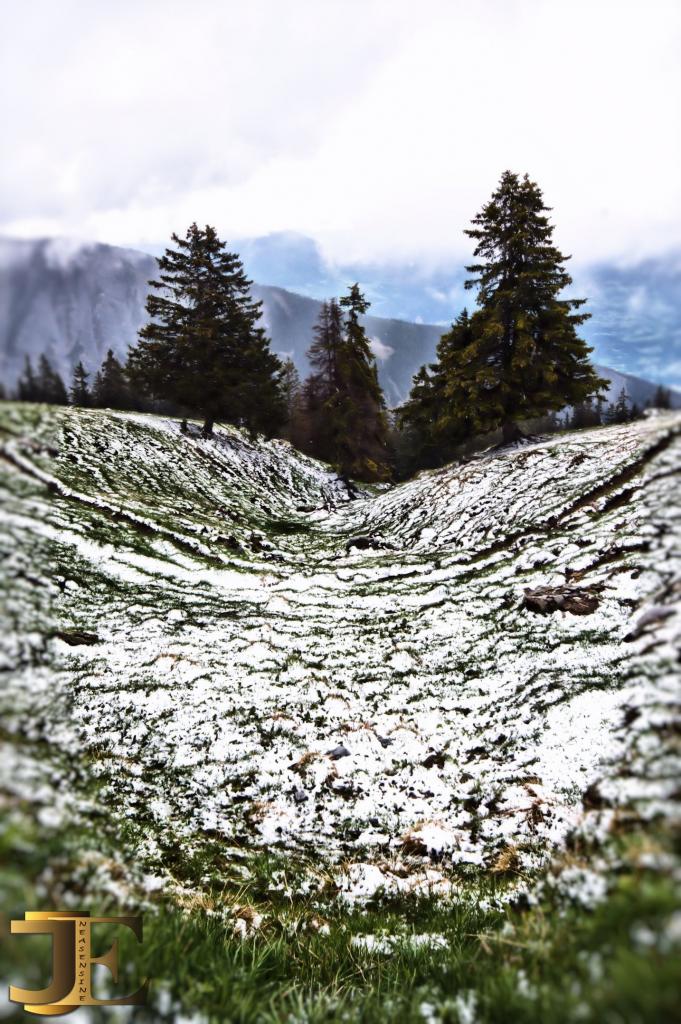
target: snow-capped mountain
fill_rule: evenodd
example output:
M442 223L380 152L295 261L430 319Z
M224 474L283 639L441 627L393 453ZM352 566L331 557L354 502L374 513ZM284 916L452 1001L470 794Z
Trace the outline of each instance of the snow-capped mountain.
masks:
M124 360L129 346L135 343L138 330L146 321L145 303L149 282L157 271L155 257L136 250L95 243L80 243L59 239L21 240L0 238L0 380L11 389L19 376L26 354L35 360L43 351L66 380L79 359L91 373L99 367L109 347ZM412 376L421 364L431 359L444 326L368 316L365 321L389 405L399 404L408 392ZM307 369L306 352L312 339L312 328L318 316L320 301L280 287L256 284L252 291L263 303L263 321L277 353L291 356L303 374ZM598 370L612 381L612 395L624 387L632 399L642 404L654 393L653 383L600 366Z

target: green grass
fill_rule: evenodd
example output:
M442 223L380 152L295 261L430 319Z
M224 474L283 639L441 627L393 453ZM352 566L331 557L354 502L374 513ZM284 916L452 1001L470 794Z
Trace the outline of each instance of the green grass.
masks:
M101 989L101 995L132 991L145 977L151 980L148 1008L135 1014L135 1021L172 1020L197 1012L210 1022L401 1022L433 1021L486 1024L540 1024L585 1021L600 1024L671 1024L681 1019L680 945L664 938L666 925L681 906L681 895L671 876L637 867L639 853L652 842L636 834L620 838L621 869L606 900L592 910L568 903L547 886L540 901L499 910L489 904L506 889L504 879L470 874L453 901L419 897L377 897L362 909L345 906L329 891L298 897L281 890L281 879L294 880L297 866L283 857L246 853L230 865L226 850L220 869L200 894L188 896L183 907L166 902L144 909L144 944L120 931L121 961L126 967L118 990ZM93 837L73 831L44 838L27 819L15 814L0 831L0 894L8 916L21 916L24 910L55 906L55 895L44 888L45 871L91 913L124 913L140 909L132 897L125 906L88 890L86 875L73 867L85 847L93 848ZM39 940L12 939L0 948L0 977L40 988L49 973L49 952ZM263 914L262 924L245 939L233 934L239 906ZM391 952L370 952L352 942L360 935L397 937ZM443 948L411 945L409 935L439 935L447 942ZM92 1013L94 1022L118 1019L107 1010ZM208 867L197 848L196 877ZM112 936L98 935L103 952ZM474 1016L465 1015L474 1000ZM8 1020L23 1019L20 1011Z

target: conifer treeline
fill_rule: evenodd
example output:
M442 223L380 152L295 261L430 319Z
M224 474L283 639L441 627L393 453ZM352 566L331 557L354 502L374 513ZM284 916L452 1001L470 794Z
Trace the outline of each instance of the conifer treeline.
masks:
M218 419L269 435L287 436L298 448L333 465L344 476L362 480L383 480L447 462L478 437L499 433L506 443L520 437L521 428L540 431L626 422L641 413L623 391L608 409L603 399L608 382L597 376L589 360L591 350L576 332L589 315L580 310L585 300L559 297L572 280L565 269L567 258L553 244L547 208L537 183L508 171L467 232L476 242L467 288L477 288L477 307L471 315L465 308L438 342L435 361L416 372L409 397L390 422L362 318L370 306L356 283L344 297L323 303L308 353L311 373L303 383L291 359L282 362L272 351L261 322L261 303L250 298L251 283L237 254L229 252L212 227L192 225L184 238L172 235L173 245L158 260L159 274L147 299L148 324L142 329L124 367L110 350L91 384L81 361L75 368L69 393L44 354L35 371L28 357L17 389L19 399L83 406L154 410L185 417L201 416L203 437L209 437ZM670 407L670 391L658 386L652 405Z
M369 307L357 284L340 301L325 303L310 354L313 372L302 387L292 362L283 363L271 350L260 321L262 304L251 299L249 281L237 254L229 252L212 227L192 224L184 238L172 235L175 248L168 248L158 262L160 273L147 300L148 324L141 330L137 346L131 350L127 370L130 381L149 398L170 400L188 414L202 416L202 435L209 438L218 419L270 435L284 431L303 449L330 462L343 475L368 480L386 479L390 474L385 406L370 345L360 319Z
M26 357L22 374L17 385L16 396L20 401L37 402L59 405L71 404L80 407L107 408L125 410L143 409L148 407L141 395L135 393L130 384L125 367L114 355L110 348L100 369L95 375L91 386L89 380L90 376L80 360L74 369L69 389L64 384L62 377L52 366L47 356L42 353L35 371L30 357Z

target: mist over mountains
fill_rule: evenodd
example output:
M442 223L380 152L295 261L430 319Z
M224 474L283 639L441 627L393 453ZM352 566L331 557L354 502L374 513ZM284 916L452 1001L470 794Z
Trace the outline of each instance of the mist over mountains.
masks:
M17 380L26 354L35 359L44 351L66 380L79 359L91 373L99 367L109 347L123 360L147 317L145 309L148 281L157 274L155 257L141 251L95 243L79 243L61 239L18 240L0 238L0 380L11 388ZM235 243L250 277L271 283L253 285L254 296L263 301L263 322L277 354L291 356L303 375L307 370L306 354L322 298L342 293L352 279L361 281L377 315L364 318L389 406L398 404L407 394L414 371L433 356L438 337L463 305L473 306L472 295L463 291L464 270L424 273L415 268L353 266L333 269L324 263L313 240L286 234ZM584 333L594 345L600 371L612 381L611 395L624 386L634 401L646 402L654 389L650 381L674 385L681 382L680 258L676 265L650 261L635 268L591 268L591 288L578 292L594 297L589 306L594 318L586 323Z

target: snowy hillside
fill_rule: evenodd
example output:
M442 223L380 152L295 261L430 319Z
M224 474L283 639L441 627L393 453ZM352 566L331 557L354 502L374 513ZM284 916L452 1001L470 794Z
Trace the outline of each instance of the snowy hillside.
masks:
M521 872L535 871L577 834L603 838L618 820L678 819L679 520L677 511L681 416L674 414L513 447L352 499L335 475L281 441L249 441L236 430L221 430L212 442L180 435L177 423L153 417L6 404L0 407L3 589L2 791L35 802L48 823L93 813L144 831L134 857L170 892L177 884L166 851L193 857L199 844L217 839L231 849L287 850L323 863L347 898L385 886L449 887L452 869L467 864L489 872L509 857Z
M109 347L124 361L130 345L135 343L138 330L146 321L145 303L149 280L157 275L156 261L146 253L93 243L77 243L60 239L27 241L0 238L0 381L13 387L28 353L35 360L44 351L66 380L79 359L92 374L98 369ZM369 316L364 318L388 404L397 406L408 394L413 373L432 357L444 327ZM306 352L312 340L312 328L318 317L320 302L281 288L257 284L252 291L263 303L263 322L276 352L293 358L303 375L307 372ZM615 399L623 386L634 401L643 405L654 393L654 386L646 381L599 365L598 372L612 381L611 398ZM459 310L451 308L451 317Z

